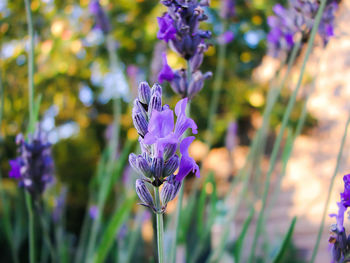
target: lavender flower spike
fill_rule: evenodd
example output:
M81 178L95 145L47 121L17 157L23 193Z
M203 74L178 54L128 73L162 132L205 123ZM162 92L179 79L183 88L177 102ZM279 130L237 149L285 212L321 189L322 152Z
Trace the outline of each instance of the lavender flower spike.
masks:
M332 256L332 262L336 263L341 262L345 262L346 256L348 257L350 252L350 235L348 236L346 235L346 231L344 227L344 217L348 207L350 207L350 174L348 174L343 177L344 185L344 192L340 194L341 198L341 201L337 203L338 207L338 214L331 214L330 216L336 218L336 224L331 226L331 235L329 239L329 242L331 246Z
M133 118L135 127L138 131L140 136L139 140L142 152L141 156L133 153L129 155L129 161L132 168L143 178L136 181L136 190L139 197L144 205L151 208L155 213L162 213L166 210L167 203L174 199L181 185L181 181L190 173L192 172L199 176L199 170L198 166L188 153L188 148L194 139L193 136L183 138L186 130L191 129L193 134L197 134L197 126L193 120L186 115L187 98L180 100L175 107L176 122L174 112L170 109L168 105L162 105L161 101L162 87L156 83L151 89L146 82L142 82L139 87L139 97L134 101ZM145 183L157 188L164 184L161 193L162 208L154 208L153 199L146 186ZM139 120L142 118L145 126L140 130ZM176 153L178 148L180 150L181 156ZM144 99L149 97L148 93L151 94L149 99ZM178 168L178 174L174 174Z
M51 144L46 141L41 130L37 130L34 135L28 135L29 139L26 141L20 133L17 137L16 142L19 147L18 149L19 155L16 159L10 161L11 169L9 173L9 176L19 181L19 185L27 190L34 198L38 198L44 191L46 187L53 179L53 160L51 156Z
M94 0L90 2L89 6L89 10L92 15L94 15L95 19L95 23L96 23L95 27L99 29L106 35L111 31L111 26L108 18L107 15L101 6L99 0Z

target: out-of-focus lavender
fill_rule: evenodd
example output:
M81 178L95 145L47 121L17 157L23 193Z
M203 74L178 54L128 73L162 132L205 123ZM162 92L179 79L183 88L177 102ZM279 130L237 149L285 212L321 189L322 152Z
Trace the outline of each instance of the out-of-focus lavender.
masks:
M139 142L143 154L137 155L133 153L129 155L129 162L131 166L141 177L141 179L136 180L136 191L143 205L150 208L156 213L164 213L168 202L174 199L180 189L182 181L189 173L193 173L199 176L199 168L195 161L188 155L188 148L194 139L194 135L183 138L186 130L190 128L195 135L197 132L197 127L194 121L186 115L187 98L180 100L175 107L176 122L174 124L174 114L167 104L162 107L162 87L156 83L151 89L146 81L139 84L138 98L134 100L133 114L132 114L134 125L139 135ZM163 186L160 195L162 206L161 208L155 206L154 200L146 184L155 187ZM181 154L181 159L177 153L177 149ZM176 176L174 173L178 168Z
M236 15L235 0L222 0L221 3L220 14L221 18L226 19L232 18Z
M62 187L62 188L59 195L55 198L54 209L52 215L53 221L57 223L58 222L62 219L64 215L65 205L66 205L67 189L66 187Z
M99 29L106 35L111 31L111 27L110 22L104 10L100 4L101 3L97 0L92 0L89 5L89 9L90 13L94 16L95 22L95 27Z
M91 205L89 208L89 217L93 220L95 220L97 217L99 213L99 210L97 206L95 205Z
M18 156L16 159L10 160L11 169L9 173L9 176L19 181L19 185L27 190L35 199L41 196L48 184L53 181L54 163L51 154L51 144L47 142L46 137L39 128L35 133L28 136L28 140L25 140L22 134L19 134L16 139L16 143L18 146Z
M233 41L234 39L234 33L231 31L227 31L225 32L219 36L217 40L219 44L224 45L229 43Z
M331 235L329 239L330 247L331 245L332 260L334 263L343 262L347 262L350 258L350 235L348 236L346 235L346 231L344 227L344 219L345 213L350 205L350 174L348 174L343 177L344 185L344 192L340 194L340 202L337 203L338 207L338 214L331 214L330 216L336 218L336 224L331 225Z
M237 144L237 138L238 126L236 122L231 122L228 127L227 130L225 141L226 148L231 152L236 146Z
M202 88L204 84L204 80L210 77L212 73L208 72L203 74L199 69L200 65L202 64L204 53L208 48L207 39L211 37L211 32L200 30L199 27L200 22L207 20L208 17L205 15L204 8L210 4L204 0L200 1L194 0L185 1L163 0L160 2L167 7L168 11L163 14L163 16L158 18L159 30L157 36L160 40L164 40L176 52L186 60L188 61L188 69L181 69L173 71L167 63L166 59L163 55L163 68L158 76L159 82L167 81L170 82L172 89L184 98L186 97L190 99L194 97ZM192 76L188 76L188 71Z
M310 34L319 6L319 2L308 0L304 1L300 0L290 0L288 8L284 8L281 4L276 4L273 9L275 15L268 17L268 23L270 30L267 37L268 47L268 51L271 56L277 57L290 51L294 44L297 38L305 38ZM328 1L322 16L318 30L319 35L325 44L327 43L330 37L334 35L333 31L334 25L335 12L337 8L337 4L336 1Z

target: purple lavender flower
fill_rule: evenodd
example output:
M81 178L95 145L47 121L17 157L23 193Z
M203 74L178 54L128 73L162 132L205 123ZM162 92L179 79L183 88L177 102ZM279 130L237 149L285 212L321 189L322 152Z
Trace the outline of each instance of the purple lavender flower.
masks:
M228 126L225 140L226 148L230 151L231 151L236 147L237 143L237 134L238 126L236 122L231 122Z
M344 227L344 216L347 210L350 205L350 174L348 174L343 177L344 185L344 192L340 194L341 198L341 201L337 203L338 207L338 214L330 214L330 216L336 218L336 224L331 226L331 235L329 239L329 242L331 246L332 258L333 262L343 262L345 256L349 255L350 249L350 235L348 236L346 235L346 231Z
M224 19L228 19L234 17L236 14L235 4L235 0L222 0L221 3L220 16Z
M176 29L174 26L174 21L171 16L167 13L165 13L162 17L158 17L157 19L159 27L159 30L157 35L158 39L163 40L168 43L170 39L171 40L174 40L176 37Z
M228 44L229 43L233 41L234 37L234 35L232 31L227 31L225 32L218 37L218 43L222 45Z
M101 6L99 2L99 0L92 0L89 5L89 10L92 15L94 15L95 19L95 23L96 23L95 27L99 29L106 35L111 31L111 26L108 18L107 15Z
M209 72L202 74L199 69L204 57L203 53L209 48L205 40L211 37L211 32L200 30L199 27L200 22L207 20L203 7L208 6L210 1L202 0L203 1L191 0L184 1L176 0L163 0L161 1L169 10L160 18L158 18L159 27L158 38L163 40L168 43L171 48L181 56L188 61L189 69L181 69L173 71L168 67L167 63L162 62L164 66L158 80L162 83L165 80L169 81L173 90L184 98L186 97L190 99L202 89L205 78L212 76ZM196 75L196 77L187 76L188 72L192 75ZM198 77L199 76L206 76L204 77Z
M334 37L334 25L335 13L338 7L338 4L334 1L327 5L323 13L323 14L318 30L319 35L320 35L323 40L324 44L327 44L329 40L333 35Z
M29 139L26 142L21 134L16 137L16 142L19 147L19 156L15 159L10 161L11 169L9 173L9 176L19 181L19 185L27 190L34 198L38 198L44 191L48 183L52 182L53 178L53 160L51 156L51 144L46 141L41 130L37 130L34 135L28 135Z
M142 155L129 154L129 162L131 166L141 177L136 183L136 191L144 206L150 207L154 212L159 213L164 212L168 202L174 199L178 191L185 176L192 172L199 176L199 167L192 158L188 155L188 148L194 139L193 136L183 138L187 129L191 129L193 134L197 134L197 126L193 120L186 116L186 107L188 102L187 98L180 100L175 107L176 122L174 116L174 112L166 105L162 106L161 99L162 89L160 85L155 84L151 89L147 83L144 82L139 85L139 93L138 98L134 101L133 118L134 124L140 136L139 140L141 147ZM146 186L145 181L154 187L158 187L164 183L161 193L162 205L161 211L157 210L154 205L153 198ZM180 151L181 157L176 153L178 148ZM174 174L178 168L178 174Z
M91 205L89 208L89 215L91 219L95 220L97 217L99 213L99 210L97 206L95 205Z
M174 78L175 76L173 71L169 65L168 66L167 60L166 53L162 53L162 56L163 66L161 70L158 75L158 80L161 85L165 80L169 82L171 82Z

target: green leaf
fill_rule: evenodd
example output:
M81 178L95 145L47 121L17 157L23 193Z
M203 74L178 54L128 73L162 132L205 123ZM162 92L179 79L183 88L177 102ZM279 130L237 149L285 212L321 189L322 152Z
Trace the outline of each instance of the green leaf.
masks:
M297 217L294 217L288 230L288 231L285 236L282 244L276 256L272 262L274 263L278 263L282 262L284 256L290 244L293 234L294 229L297 219Z
M123 222L129 213L133 205L135 200L135 196L132 197L124 201L123 205L121 207L113 216L104 232L102 236L102 239L100 243L94 256L94 258L93 262L96 263L100 263L105 262L105 259L108 254L108 253L112 246L115 239L115 237L121 226Z
M237 241L235 244L233 251L233 255L236 263L240 262L240 260L242 249L244 243L245 237L248 231L249 227L250 224L254 215L254 207L252 207L248 216L245 220L240 234L238 238L237 237Z

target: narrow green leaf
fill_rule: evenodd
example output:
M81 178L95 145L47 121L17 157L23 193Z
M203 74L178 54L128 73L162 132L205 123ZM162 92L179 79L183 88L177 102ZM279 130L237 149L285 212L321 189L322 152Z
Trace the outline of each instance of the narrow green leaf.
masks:
M285 236L282 244L279 251L276 256L272 262L275 263L281 263L291 241L293 234L294 229L297 219L297 217L295 216L292 221L287 233L286 234Z
M247 233L255 212L254 207L252 207L248 216L245 220L240 234L238 237L233 250L233 255L236 263L239 263L240 261L241 254L245 238L245 237Z
M105 259L108 254L109 250L110 250L115 239L116 235L120 228L125 218L126 218L130 211L133 205L135 200L135 196L134 196L130 198L126 200L125 200L122 206L113 216L104 232L102 236L102 239L97 249L93 262L96 263L100 263L105 262Z

